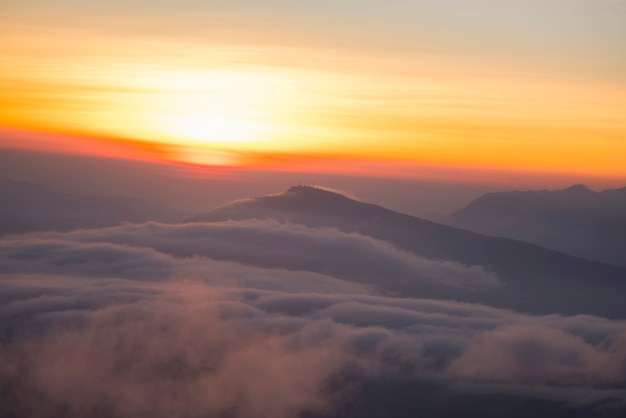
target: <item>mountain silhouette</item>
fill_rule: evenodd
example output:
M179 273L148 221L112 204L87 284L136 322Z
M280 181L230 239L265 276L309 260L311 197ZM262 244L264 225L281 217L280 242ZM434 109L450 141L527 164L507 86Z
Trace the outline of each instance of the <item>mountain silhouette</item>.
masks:
M626 188L611 189L596 193L583 185L575 185L563 190L519 191L492 193L484 195L442 221L445 224L489 235L510 238L532 243L581 257L626 267Z
M503 238L496 238L436 223L352 199L342 194L320 188L307 186L295 186L283 193L234 202L188 220L188 222L217 222L231 220L271 219L284 223L302 224L311 227L331 227L346 232L355 232L386 241L397 247L430 259L449 260L471 266L482 266L496 274L504 284L503 288L480 293L470 292L453 294L455 299L484 303L494 306L534 313L590 314L611 317L626 318L626 306L623 301L626 290L626 269L568 255L531 244Z
M53 230L64 231L81 228L93 228L117 225L123 222L144 222L150 220L169 222L182 219L185 215L175 210L137 199L117 196L94 196L60 193L45 187L28 183L11 181L0 182L0 234L6 234Z

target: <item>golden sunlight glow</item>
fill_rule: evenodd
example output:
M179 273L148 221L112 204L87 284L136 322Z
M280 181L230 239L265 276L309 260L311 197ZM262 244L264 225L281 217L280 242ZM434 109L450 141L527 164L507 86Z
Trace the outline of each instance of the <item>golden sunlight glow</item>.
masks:
M271 140L271 132L278 130L278 126L269 120L277 116L271 114L272 100L272 88L276 88L276 81L267 75L238 71L196 71L174 70L176 71L154 72L144 79L142 87L154 93L151 97L149 118L156 135L184 143L192 143L225 147L237 147Z
M200 113L196 114L191 112L182 114L173 113L165 116L166 131L173 136L203 143L234 143L247 142L258 139L262 130L262 125L254 122L240 119L223 117L210 114L205 115Z
M162 158L195 164L233 166L260 159L277 166L294 157L300 165L307 157L403 163L421 163L581 173L625 177L626 128L623 122L626 111L626 87L596 80L539 78L507 69L499 73L477 66L475 71L452 70L463 65L428 57L346 57L324 51L278 47L257 49L190 43L184 45L147 41L129 46L108 38L105 50L97 50L98 41L73 37L51 45L47 37L25 37L2 47L22 48L8 57L0 77L0 127L133 140L141 149L153 147ZM70 149L105 148L100 142L90 148L86 144Z

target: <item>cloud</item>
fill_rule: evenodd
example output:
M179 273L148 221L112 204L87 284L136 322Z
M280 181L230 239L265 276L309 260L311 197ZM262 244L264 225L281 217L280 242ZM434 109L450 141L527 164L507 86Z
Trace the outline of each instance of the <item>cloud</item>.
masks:
M354 272L369 278L353 280L341 271L341 256L325 275L315 264L340 251L353 264L365 257L394 266L397 276L453 289L450 283L468 283L473 276L462 266L411 258L392 247L358 235L262 222L178 225L144 224L69 233L33 234L6 238L0 246L0 415L50 417L184 417L227 416L231 417L378 416L383 404L397 417L410 405L456 405L450 415L459 416L497 398L500 405L508 405L515 417L515 399L526 399L535 412L566 414L584 409L591 416L608 416L626 411L623 383L626 379L626 322L588 316L536 316L450 299L402 297L388 291L386 268L356 265ZM280 260L279 249L311 249L309 254L289 253L295 260ZM267 247L268 265L248 258ZM231 253L218 253L221 242ZM419 269L412 277L409 267ZM440 277L449 278L442 286Z
M626 377L626 330L622 331L610 344L595 346L586 342L580 337L561 330L536 324L516 324L489 331L474 338L464 353L450 364L449 370L456 376L486 380L538 384L557 383L567 385L602 385L622 383Z
M429 260L395 248L389 243L354 233L346 233L333 229L315 229L297 225L285 225L272 221L234 222L179 224L175 225L152 223L66 233L52 233L17 237L0 244L0 250L13 260L49 260L56 266L69 265L111 269L114 265L128 272L132 266L126 265L124 252L134 250L104 245L108 244L135 248L139 251L154 250L173 257L206 257L217 260L232 261L261 267L316 272L356 282L374 285L405 294L413 294L425 291L432 291L432 287L445 287L452 292L458 287L471 288L499 287L499 281L494 275L477 266L468 267L453 262ZM127 259L129 263L139 263L147 257L155 257L147 252L140 256L136 254ZM83 242L84 246L68 249L72 242ZM156 275L164 275L167 271L160 267ZM140 266L130 273L141 275ZM101 247L85 245L99 243Z
M324 390L324 382L344 361L341 348L328 343L295 347L285 336L254 327L254 320L261 314L249 306L233 301L215 300L208 290L193 286L189 288L173 290L167 294L128 303L118 303L92 310L82 320L47 337L13 342L5 350L10 365L26 361L28 374L13 370L4 371L4 383L13 388L11 395L26 403L25 396L33 396L22 388L34 388L53 404L63 405L74 416L96 416L100 413L108 413L114 416L153 417L192 416L220 416L226 414L249 417L286 417L297 411L326 409L329 398Z

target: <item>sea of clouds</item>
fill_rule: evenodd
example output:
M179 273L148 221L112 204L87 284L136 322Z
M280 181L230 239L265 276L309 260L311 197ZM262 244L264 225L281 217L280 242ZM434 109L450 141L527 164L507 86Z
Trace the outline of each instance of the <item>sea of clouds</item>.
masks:
M0 415L7 417L258 417L331 416L358 402L364 387L372 382L402 381L432 387L454 399L464 397L504 396L545 401L562 412L585 410L591 416L618 416L626 410L626 321L587 316L536 316L454 300L456 292L477 292L502 285L495 275L479 267L421 258L373 238L328 229L315 229L269 221L173 224L150 223L70 232L35 233L5 237L0 242ZM417 391L403 396L419 398L424 395Z

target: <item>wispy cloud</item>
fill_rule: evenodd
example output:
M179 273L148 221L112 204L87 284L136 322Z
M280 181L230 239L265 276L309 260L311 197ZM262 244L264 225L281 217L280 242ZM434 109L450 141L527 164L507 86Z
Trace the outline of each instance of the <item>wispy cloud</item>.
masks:
M314 229L299 225L281 224L275 221L219 222L215 223L164 224L152 223L66 233L52 233L19 237L0 245L0 250L14 261L29 260L29 268L35 268L38 262L49 263L64 272L73 269L102 269L101 274L125 267L129 263L140 263L130 273L142 278L142 268L154 272L155 277L162 277L168 273L162 265L166 256L171 264L182 263L189 270L195 265L191 257L206 257L214 260L231 261L262 267L306 271L332 275L353 282L381 286L386 289L415 293L421 285L432 286L477 288L499 286L498 277L477 266L469 267L453 262L429 260L396 248L386 242L355 233L346 233L333 229ZM147 256L161 260L153 265L140 261ZM126 250L143 254L129 260L125 255Z

